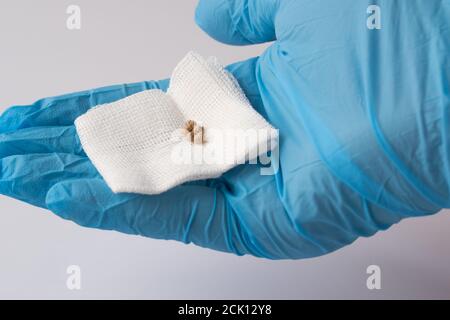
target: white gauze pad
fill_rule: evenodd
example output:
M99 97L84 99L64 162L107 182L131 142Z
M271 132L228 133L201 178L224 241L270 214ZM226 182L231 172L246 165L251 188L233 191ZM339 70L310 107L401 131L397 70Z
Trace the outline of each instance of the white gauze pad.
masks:
M234 166L252 160L274 148L278 137L278 132L259 114L253 109L233 76L213 59L206 60L194 52L190 52L178 65L173 72L167 93L157 89L143 91L114 102L97 106L76 119L75 124L81 143L86 153L113 192L125 192L149 194L158 194L184 182L217 177Z

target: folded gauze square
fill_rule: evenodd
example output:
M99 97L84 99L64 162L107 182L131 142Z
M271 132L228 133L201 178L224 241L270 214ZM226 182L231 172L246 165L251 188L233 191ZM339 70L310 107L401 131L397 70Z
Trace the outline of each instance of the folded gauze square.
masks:
M233 76L214 59L206 60L191 51L178 65L173 72L167 93L157 89L143 91L112 103L97 106L75 120L75 124L81 143L86 153L113 192L127 192L149 194L158 194L187 181L218 177L223 173L238 164L253 161L260 155L265 154L276 146L278 133L266 120L253 109Z

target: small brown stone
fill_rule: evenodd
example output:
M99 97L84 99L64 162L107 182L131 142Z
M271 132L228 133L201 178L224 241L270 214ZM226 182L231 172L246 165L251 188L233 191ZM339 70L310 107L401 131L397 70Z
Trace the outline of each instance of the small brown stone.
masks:
M203 144L204 142L204 127L199 125L194 121L192 120L188 120L185 124L184 130L185 129L186 130L188 135L189 135L191 143L198 144Z

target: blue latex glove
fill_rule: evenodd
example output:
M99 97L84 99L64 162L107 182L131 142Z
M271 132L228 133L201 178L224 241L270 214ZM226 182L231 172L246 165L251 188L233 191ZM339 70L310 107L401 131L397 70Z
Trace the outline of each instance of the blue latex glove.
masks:
M174 239L224 251L270 258L305 258L327 253L350 243L360 236L368 236L397 222L405 217L432 214L444 207L450 207L450 84L450 1L425 0L340 0L206 0L200 2L196 15L198 25L216 39L229 44L242 45L276 40L261 56L229 67L258 111L280 130L280 169L275 176L262 176L257 165L243 165L235 168L218 179L186 184L156 196L112 193L82 150L73 125L74 119L95 105L114 101L145 89L167 87L167 81L115 86L41 100L29 106L9 108L0 118L0 192L4 194L50 210L81 225L164 239ZM381 10L381 29L369 29L367 7L376 3Z

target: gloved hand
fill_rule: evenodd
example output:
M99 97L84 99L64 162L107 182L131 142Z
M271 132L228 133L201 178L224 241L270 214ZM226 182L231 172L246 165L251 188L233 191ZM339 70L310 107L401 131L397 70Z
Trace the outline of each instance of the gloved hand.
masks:
M142 90L167 87L167 81L120 85L45 99L28 106L10 108L0 117L0 192L4 194L50 210L83 226L114 230L156 238L179 240L218 250L270 258L305 258L327 253L350 243L360 236L368 236L397 222L404 217L428 215L450 205L450 60L450 2L437 0L384 1L322 0L204 0L197 7L196 20L200 27L217 40L234 45L243 45L276 40L261 56L229 66L255 108L280 130L280 162L277 174L262 176L258 165L240 165L217 179L185 184L160 195L113 194L84 153L73 125L74 119L95 105L114 101ZM373 13L373 1L380 7L381 29L368 28L367 20Z

